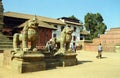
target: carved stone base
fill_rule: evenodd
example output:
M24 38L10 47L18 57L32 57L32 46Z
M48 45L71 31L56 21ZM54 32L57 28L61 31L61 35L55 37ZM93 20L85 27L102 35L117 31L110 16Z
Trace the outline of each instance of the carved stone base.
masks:
M76 55L78 54L74 53L66 53L68 54L64 54L61 60L62 60L62 65L63 67L68 66L72 66L77 64L77 60Z
M51 53L44 54L44 55L39 52L28 51L28 52L19 51L17 52L5 50L4 52L4 56L3 65L10 68L14 71L20 73L30 72L39 71L51 68L55 68L59 66L65 67L66 66L72 66L77 64L77 57L76 59L77 54L73 52L69 51L70 52L65 52L61 55L60 53L60 55L56 55L56 56L49 54Z
M70 53L64 53L63 55L59 55L55 57L59 60L59 66L65 67L66 66L72 66L77 64L77 57L76 59L77 54L72 52Z
M39 52L23 52L21 51L17 53L12 55L10 63L11 67L12 70L19 73L30 72L38 71L43 70L47 69L46 68L46 64L44 60L44 55Z

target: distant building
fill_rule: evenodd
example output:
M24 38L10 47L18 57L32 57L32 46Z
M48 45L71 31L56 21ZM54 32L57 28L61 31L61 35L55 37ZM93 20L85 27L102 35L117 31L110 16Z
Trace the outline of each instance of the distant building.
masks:
M60 20L66 24L65 26L58 26L60 25L54 27L57 27L58 30L54 30L53 36L56 37L54 36L59 36L61 31L62 31L64 27L71 27L69 28L73 29L72 38L71 44L79 45L78 44L78 43L80 40L80 31L82 26L83 28L83 26L80 22L80 21L76 19L72 19L67 17L62 17L58 19Z

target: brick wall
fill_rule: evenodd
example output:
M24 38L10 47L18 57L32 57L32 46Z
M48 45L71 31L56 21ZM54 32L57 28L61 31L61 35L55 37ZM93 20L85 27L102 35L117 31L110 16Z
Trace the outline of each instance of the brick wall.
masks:
M84 43L85 45L84 46L84 50L89 51L97 51L97 47L99 44L100 43L101 43L103 47L103 51L114 52L115 50L115 46L116 44L120 44L120 28L115 28L111 29L105 34L100 35L100 38L97 38L93 39L93 43Z
M52 37L52 30L50 29L45 28L41 28L39 29L40 37L39 35L40 39L39 41L38 39L38 42L37 47L40 48L44 48L46 44L46 42L50 40Z

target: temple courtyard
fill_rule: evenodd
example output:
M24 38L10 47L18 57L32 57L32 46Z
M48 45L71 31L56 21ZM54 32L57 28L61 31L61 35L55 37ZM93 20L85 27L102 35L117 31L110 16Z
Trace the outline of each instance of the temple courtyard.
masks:
M41 71L25 73L21 74L11 71L11 70L6 68L2 66L3 58L3 53L0 53L0 78L120 78L120 53L108 52L103 52L103 58L99 59L96 58L97 52L91 52L81 51L77 51L78 65L66 67L60 67L52 69Z

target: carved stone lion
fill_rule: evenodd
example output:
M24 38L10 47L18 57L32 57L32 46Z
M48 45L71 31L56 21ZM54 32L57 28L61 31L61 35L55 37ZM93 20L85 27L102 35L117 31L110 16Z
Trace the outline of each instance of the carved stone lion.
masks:
M52 42L53 40L59 49L58 52L61 53L63 53L69 50L70 48L70 44L72 37L73 30L68 27L65 27L61 33L60 37L52 39ZM57 53L56 52L56 54L57 54Z
M24 27L21 34L18 33L14 34L13 39L13 47L15 51L22 49L24 51L28 51L29 50L28 47L28 42L32 43L31 44L31 46L30 50L35 50L36 49L36 45L38 38L39 34L38 36L38 26L37 19L35 18L33 19L28 21L26 25ZM20 46L21 42L22 44L20 48Z

